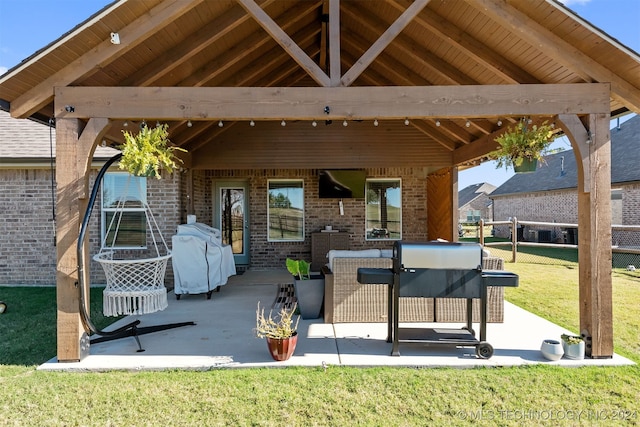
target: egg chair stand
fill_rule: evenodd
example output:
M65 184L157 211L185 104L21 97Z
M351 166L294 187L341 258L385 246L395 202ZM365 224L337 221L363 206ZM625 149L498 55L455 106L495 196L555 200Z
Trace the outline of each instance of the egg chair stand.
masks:
M166 290L163 283L167 261L172 256L160 232L159 233L165 248L164 255L159 252L155 236L153 239L157 257L134 260L119 260L114 257L115 252L112 247L104 250L105 242L101 245L101 251L93 258L103 266L107 279L107 288L103 291L105 316L112 316L153 313L167 307ZM85 332L100 336L89 339L92 344L133 336L138 345L138 352L144 351L138 337L145 334L186 326L196 325L193 321L143 327L139 327L140 320L136 320L112 331L103 331L96 327L91 320L86 305L87 299L85 294L83 246L89 222L102 179L110 166L123 156L118 154L107 161L97 175L80 229L77 245L78 270L80 294L80 315ZM149 226L149 215L145 214ZM118 230L113 237L114 242ZM148 204L144 206L148 211Z

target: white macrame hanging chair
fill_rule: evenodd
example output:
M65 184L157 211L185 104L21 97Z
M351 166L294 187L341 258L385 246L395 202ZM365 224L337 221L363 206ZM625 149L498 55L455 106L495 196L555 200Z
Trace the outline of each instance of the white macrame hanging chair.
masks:
M149 253L156 256L142 259L129 259L134 251L122 249L115 247L131 179L129 176L122 198L118 201L115 212L110 221L99 253L92 258L102 266L106 276L106 287L103 293L103 316L138 315L147 314L163 310L168 306L167 297L167 290L164 285L164 280L167 263L171 256L171 252L146 201L141 201L144 208L148 234L153 243L153 250ZM141 194L139 180L135 180L138 184L138 194ZM162 247L158 247L160 240ZM115 233L110 234L113 228ZM159 238L156 238L156 231Z

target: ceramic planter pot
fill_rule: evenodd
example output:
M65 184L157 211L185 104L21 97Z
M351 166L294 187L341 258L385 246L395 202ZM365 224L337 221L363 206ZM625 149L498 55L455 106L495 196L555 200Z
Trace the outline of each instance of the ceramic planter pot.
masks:
M540 351L544 357L548 360L552 361L556 361L561 359L564 353L562 345L560 341L548 339L545 339L542 343Z
M315 319L320 317L324 296L324 277L320 276L313 276L308 280L301 280L295 279L294 282L295 292L298 306L302 319Z
M580 360L584 359L585 349L585 343L583 340L577 343L573 344L568 343L563 340L562 343L565 358L576 360Z
M529 160L528 158L524 158L522 162L523 163L518 166L514 166L514 172L519 173L528 173L535 172L537 167L537 159Z
M289 359L294 353L297 342L297 331L292 337L284 339L276 339L267 337L266 339L269 350L271 355L274 360L279 361L284 361Z

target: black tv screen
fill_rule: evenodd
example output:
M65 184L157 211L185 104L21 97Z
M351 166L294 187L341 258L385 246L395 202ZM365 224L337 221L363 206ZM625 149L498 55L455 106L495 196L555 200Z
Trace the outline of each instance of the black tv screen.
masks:
M365 187L366 175L365 171L357 170L321 170L319 173L319 198L365 198Z

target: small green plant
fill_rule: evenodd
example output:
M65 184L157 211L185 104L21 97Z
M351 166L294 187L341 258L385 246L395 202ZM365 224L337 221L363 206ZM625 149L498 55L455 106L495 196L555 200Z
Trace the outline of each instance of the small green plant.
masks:
M499 148L489 154L489 158L497 160L496 168L521 166L525 159L530 161L537 160L542 160L545 155L550 153L549 146L554 139L554 128L545 121L540 125L530 124L528 119L522 119L513 127L508 127L506 132L496 138L495 141L500 144Z
M310 263L304 260L296 260L287 258L286 262L286 266L289 272L295 277L300 280L310 280Z
M298 316L294 322L294 313L296 309L296 304L288 311L284 306L275 317L270 309L269 315L265 317L264 308L260 309L260 302L258 302L256 314L256 327L254 330L257 337L261 338L284 339L292 337L297 331L300 316Z
M561 339L568 344L578 344L582 341L583 341L582 337L573 335L563 334L562 333L561 338Z
M182 148L170 145L170 141L168 137L168 124L163 124L153 128L143 125L138 133L135 135L127 131L122 131L126 142L118 148L122 151L122 158L119 163L119 167L136 176L143 176L161 178L160 171L163 168L170 173L177 167L176 160L182 162L175 155L175 151L187 152Z

